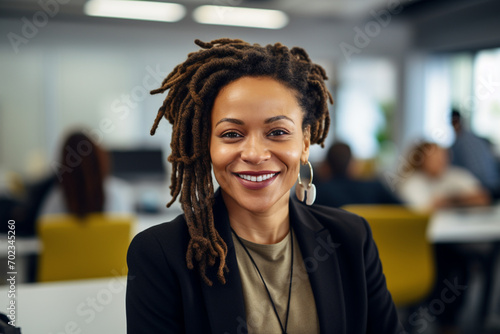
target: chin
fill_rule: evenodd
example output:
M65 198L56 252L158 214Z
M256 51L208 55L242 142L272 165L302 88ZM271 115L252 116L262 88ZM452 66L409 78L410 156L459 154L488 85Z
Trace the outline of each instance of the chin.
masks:
M225 192L226 205L228 205L227 200L229 200L232 204L242 208L243 209L253 213L263 213L267 212L277 205L285 204L284 200L283 200L286 196L286 203L288 203L289 191L281 196L277 195L274 193L267 196L257 192L251 193L241 193L237 194L228 192Z

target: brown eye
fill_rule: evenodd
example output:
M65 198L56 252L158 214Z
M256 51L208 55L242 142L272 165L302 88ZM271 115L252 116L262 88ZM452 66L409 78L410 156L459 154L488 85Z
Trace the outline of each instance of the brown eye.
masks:
M221 135L222 138L237 138L242 137L239 133L232 131L228 132L226 132Z
M288 134L288 132L284 130L280 129L277 129L272 131L268 134L271 136L280 136Z

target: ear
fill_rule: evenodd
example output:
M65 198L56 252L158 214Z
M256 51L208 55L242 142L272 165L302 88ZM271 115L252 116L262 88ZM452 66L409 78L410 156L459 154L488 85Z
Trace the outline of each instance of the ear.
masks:
M303 134L303 141L301 158L301 162L305 164L308 160L309 155L310 143L310 127L309 125L304 129Z

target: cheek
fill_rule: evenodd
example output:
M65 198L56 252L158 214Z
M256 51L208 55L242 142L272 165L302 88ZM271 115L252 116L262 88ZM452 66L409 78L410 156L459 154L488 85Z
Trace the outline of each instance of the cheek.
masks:
M222 145L215 143L212 141L209 148L210 156L214 173L216 176L220 173L223 172L233 159L234 152L229 149L227 145Z
M300 168L301 160L303 153L301 150L297 150L295 145L295 149L290 148L290 150L287 150L281 151L281 159L288 167L291 172L299 174L298 173Z
M289 162L292 165L296 165L300 164L302 155L302 152L297 150L298 151L293 151L287 152L286 157L286 158Z

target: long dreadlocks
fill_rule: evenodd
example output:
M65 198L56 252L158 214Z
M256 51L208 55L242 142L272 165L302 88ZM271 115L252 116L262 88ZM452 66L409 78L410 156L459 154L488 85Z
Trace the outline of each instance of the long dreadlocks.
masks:
M223 38L206 43L199 40L194 42L203 49L189 54L186 61L178 65L164 80L161 87L150 92L152 95L169 91L162 105L159 109L151 131L153 136L163 116L173 125L171 144L171 154L167 160L172 163L172 170L170 190L173 199L166 205L168 207L175 201L179 194L190 236L186 257L188 269L194 269L193 259L197 262L201 277L205 283L211 286L212 282L206 275L207 266L214 266L218 258L217 279L225 285L227 245L214 227L213 207L214 193L211 172L211 162L208 145L210 136L210 116L213 102L221 88L233 81L244 76L268 76L295 90L299 103L304 111L303 129L310 125L311 143L317 143L322 146L327 135L330 122L327 102L334 103L324 83L327 78L324 68L312 63L305 51L297 47L290 49L280 43L263 47L257 44L252 45L241 40Z

